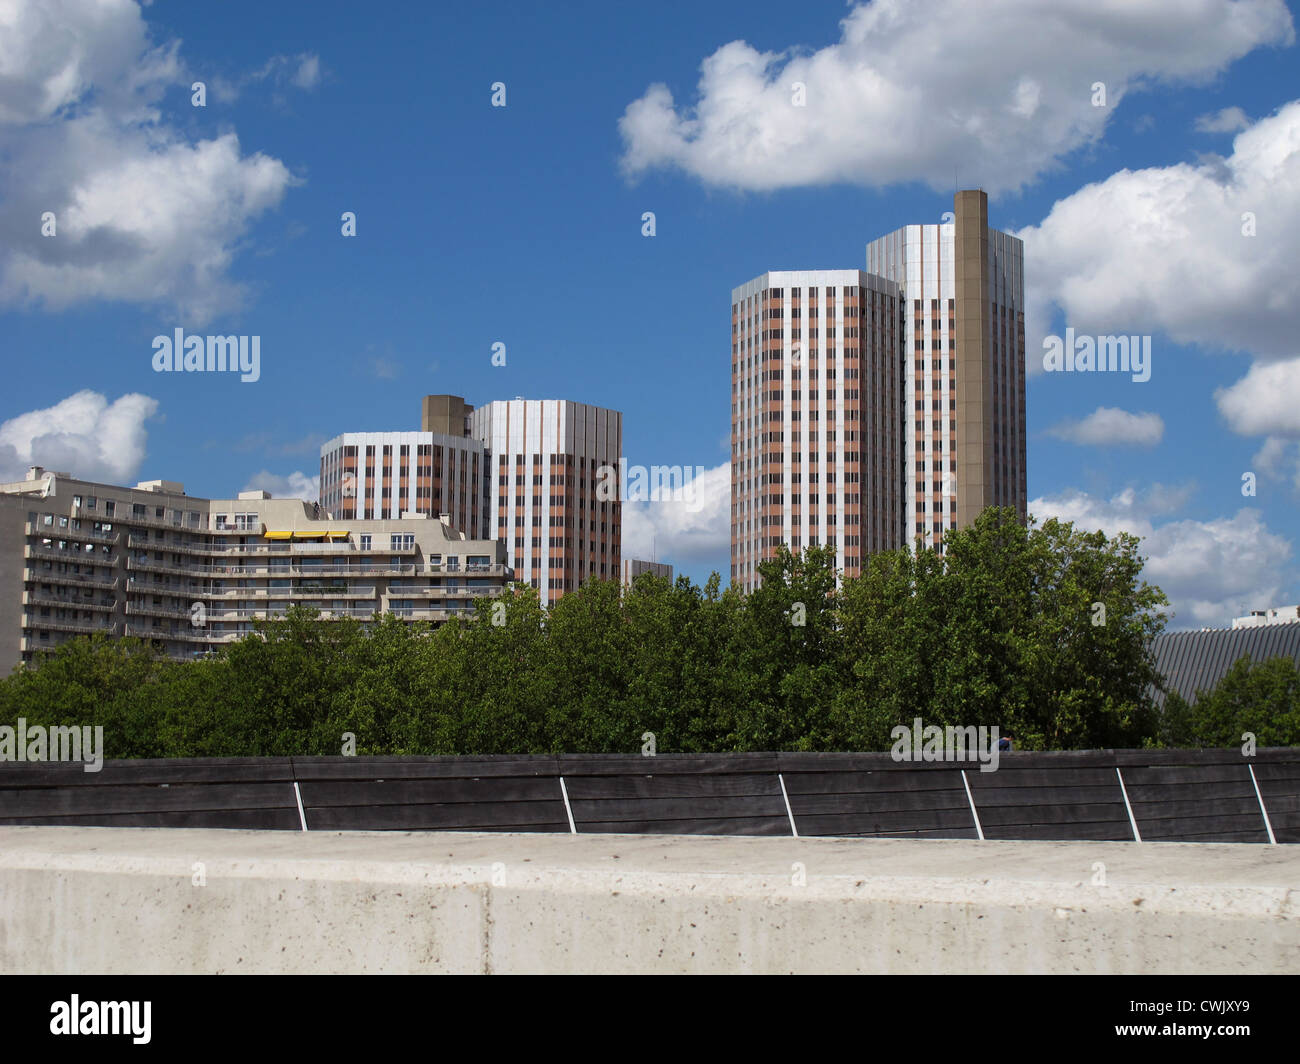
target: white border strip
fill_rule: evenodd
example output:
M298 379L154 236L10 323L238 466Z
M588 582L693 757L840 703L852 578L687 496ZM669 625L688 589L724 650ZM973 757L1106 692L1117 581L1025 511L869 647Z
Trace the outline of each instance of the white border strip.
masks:
M304 808L302 802L299 785L298 781L294 781L293 785L301 827L301 830L305 832L309 830L306 822Z
M564 778L561 774L559 778L565 807L571 834L577 834L573 815Z
M961 775L974 821L977 832L977 836L980 841L985 839L982 827L968 782L965 770L961 770Z
M1253 765L1248 764L1248 766L1266 828L1269 843L1275 845L1277 844L1266 807L1253 770Z
M1141 844L1142 840L1140 834L1121 773L1120 769L1117 765L1115 770L1118 778L1135 841Z
M778 773L778 777L784 801L787 814L790 824L793 837L799 837L797 829L783 779L783 774Z

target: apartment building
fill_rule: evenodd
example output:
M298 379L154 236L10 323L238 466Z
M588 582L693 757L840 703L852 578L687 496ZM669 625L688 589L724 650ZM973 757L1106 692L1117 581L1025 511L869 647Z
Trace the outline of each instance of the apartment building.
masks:
M549 604L590 579L618 579L621 544L621 497L597 498L603 466L618 470L622 444L622 413L566 400L512 400L491 402L476 409L456 395L433 395L423 398L420 432L343 433L321 447L321 507L339 517L395 517L409 513L445 517L450 526L467 529L471 536L494 537L505 546L507 564Z
M391 612L406 620L437 623L472 611L479 597L498 595L513 576L498 542L472 538L441 520L419 517L338 520L326 517L316 502L273 498L261 491L243 492L233 499L215 500L186 496L181 483L148 480L132 488L91 482L33 467L25 481L0 484L0 600L14 605L0 612L0 667L8 668L72 637L99 632L150 639L174 659L201 656L252 631L252 621L282 614L292 604L318 608L324 617L370 619L375 612Z
M732 577L748 590L758 585L757 565L784 543L795 549L824 544L835 548L837 566L850 576L859 574L866 554L921 542L941 550L944 531L968 525L989 505L1011 506L1027 515L1023 242L987 226L987 197L980 191L957 192L951 222L905 227L866 245L866 270L770 271L732 291Z

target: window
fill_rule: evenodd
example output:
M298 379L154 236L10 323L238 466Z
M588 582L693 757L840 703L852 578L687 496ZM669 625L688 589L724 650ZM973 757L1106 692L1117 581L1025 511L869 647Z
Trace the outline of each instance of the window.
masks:
M360 534L358 538L359 540L359 550L364 551L368 551L372 549L372 538L371 534Z

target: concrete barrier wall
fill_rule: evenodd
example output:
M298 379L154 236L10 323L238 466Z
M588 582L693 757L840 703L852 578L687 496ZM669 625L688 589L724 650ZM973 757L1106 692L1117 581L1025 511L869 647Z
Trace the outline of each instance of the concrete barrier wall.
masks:
M264 973L309 972L683 973L754 972L1155 973L1300 972L1300 852L1291 847L1222 844L598 836L443 833L305 833L167 829L0 827L0 973Z

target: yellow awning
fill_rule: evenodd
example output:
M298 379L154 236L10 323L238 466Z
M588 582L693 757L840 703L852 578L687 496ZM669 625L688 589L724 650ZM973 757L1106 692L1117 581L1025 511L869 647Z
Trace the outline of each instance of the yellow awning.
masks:
M346 538L350 533L346 530L335 530L326 532L327 537L332 538Z
M293 532L293 538L298 540L311 539L319 539L324 537L326 533L323 531L307 531L297 530Z
M289 540L293 535L293 531L266 531L264 534L265 538L275 540Z

